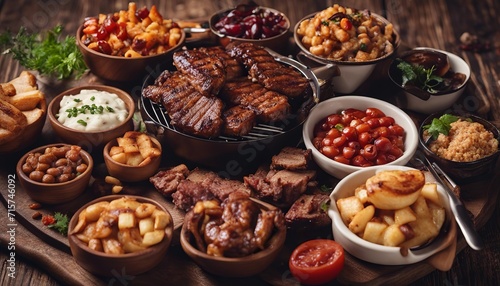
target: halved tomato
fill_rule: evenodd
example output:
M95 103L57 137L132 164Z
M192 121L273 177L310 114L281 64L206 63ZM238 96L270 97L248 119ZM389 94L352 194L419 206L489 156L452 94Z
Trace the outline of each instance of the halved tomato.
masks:
M330 281L337 277L343 268L345 258L343 246L333 240L327 239L313 239L300 244L292 253L289 259L289 268L292 274L300 283L310 285L319 285Z

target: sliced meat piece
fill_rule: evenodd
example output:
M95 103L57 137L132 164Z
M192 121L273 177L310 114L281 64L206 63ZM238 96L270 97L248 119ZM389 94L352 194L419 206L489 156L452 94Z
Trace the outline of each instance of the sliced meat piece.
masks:
M241 105L237 105L224 111L223 114L224 125L222 133L228 136L242 136L247 135L256 124L256 115L255 111Z
M166 170L160 171L149 179L149 180L159 192L166 196L170 196L173 193L177 191L177 187L179 183L186 179L189 173L189 170L186 165L182 164L179 165Z
M181 209L187 212L199 201L206 200L211 200L215 199L214 195L207 189L203 185L199 183L188 180L183 180L185 181L180 182L175 193L172 194L172 200L174 204L177 208Z
M303 194L295 201L285 215L285 218L287 226L293 228L300 228L321 227L331 225L331 220L326 211L323 209L324 205L328 205L330 201L329 195L318 193L316 194Z
M226 79L228 80L240 77L245 75L246 71L242 65L236 59L231 57L222 46L215 46L213 47L203 47L199 48L199 50L208 54L213 55L217 57L222 60L225 65L226 73Z
M284 147L280 152L280 153L272 157L271 169L276 169L299 170L308 170L312 163L312 151L308 149L307 150L299 148L289 147Z
M198 183L208 190L218 199L222 202L229 196L229 194L237 192L242 194L244 196L250 196L250 190L243 182L236 180L232 180L220 177L217 173L202 169L196 168L188 175L187 179L193 182Z
M189 79L190 84L194 86L198 91L204 95L209 96L216 95L224 84L226 77L226 71L225 66L221 59L214 55L210 55L200 50L185 50L174 53L173 58L173 64L179 71Z

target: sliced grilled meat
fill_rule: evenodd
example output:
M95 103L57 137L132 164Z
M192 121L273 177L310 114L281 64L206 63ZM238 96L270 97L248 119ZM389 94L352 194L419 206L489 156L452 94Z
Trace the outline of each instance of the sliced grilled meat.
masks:
M259 84L252 81L246 78L240 78L226 83L221 91L220 97L232 105L241 105L249 108L255 111L258 120L262 122L269 123L275 121L282 120L286 118L290 111L290 105L286 96L284 96L276 92L268 90Z
M224 64L218 56L208 54L200 50L185 50L174 53L173 58L173 63L176 68L189 79L190 84L194 86L198 91L204 95L209 96L216 95L224 84L226 77L226 69Z
M185 180L189 173L189 170L186 165L180 163L180 165L173 167L169 169L160 171L149 179L149 180L160 193L166 196L170 196L176 191L179 184L184 180Z
M223 112L223 118L225 123L223 129L222 134L229 136L242 136L247 135L250 131L255 125L256 121L256 112L246 107L239 105L237 105L228 109Z
M213 47L203 47L199 48L199 50L208 54L213 55L217 57L222 60L225 65L226 73L226 79L228 80L240 77L246 74L246 71L242 65L236 59L231 57L222 46L215 46Z
M323 208L323 205L329 203L330 199L327 194L317 193L315 194L304 194L297 199L287 212L285 218L287 226L296 229L310 228L327 226L331 224L331 220L326 212Z
M275 60L275 58L267 51L263 47L248 43L239 43L241 44L232 43L226 47L229 55L241 62L246 68L251 78L257 81L268 89L278 92L290 97L302 96L309 83L305 77L292 67L285 66Z
M312 161L312 151L299 148L289 147L284 147L279 154L273 156L272 158L271 169L276 169L299 170L304 170L308 169L311 165Z

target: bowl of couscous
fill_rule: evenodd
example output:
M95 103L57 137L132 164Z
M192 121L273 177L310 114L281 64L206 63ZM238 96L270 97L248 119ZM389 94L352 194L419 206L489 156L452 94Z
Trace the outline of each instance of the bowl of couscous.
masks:
M479 176L489 176L494 171L500 152L499 146L500 136L500 132L496 126L484 118L472 114L444 113L434 113L426 118L421 124L419 132L419 144L426 156L436 163L449 175L458 182L464 182Z
M366 9L356 9L335 4L323 10L306 16L297 23L294 29L294 39L300 50L298 57L302 62L317 63L325 65L332 64L337 66L340 74L332 79L333 88L335 92L343 94L352 93L368 79L376 65L394 55L400 43L399 35L389 21L383 17Z

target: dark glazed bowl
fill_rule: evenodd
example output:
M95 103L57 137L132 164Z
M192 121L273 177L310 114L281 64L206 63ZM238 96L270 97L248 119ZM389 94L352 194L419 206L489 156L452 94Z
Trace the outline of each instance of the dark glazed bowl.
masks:
M469 162L458 162L445 159L438 156L430 150L426 141L428 138L424 136L423 126L431 123L434 118L439 118L443 113L434 113L426 118L422 123L419 129L419 144L421 149L428 158L438 164L440 168L458 182L467 182L479 176L488 176L495 168L497 160L500 154L500 149L496 152L488 156L481 159ZM473 122L477 122L483 125L485 129L493 133L495 138L500 142L500 132L497 127L490 122L478 116L470 114L453 114L462 118L470 118Z

